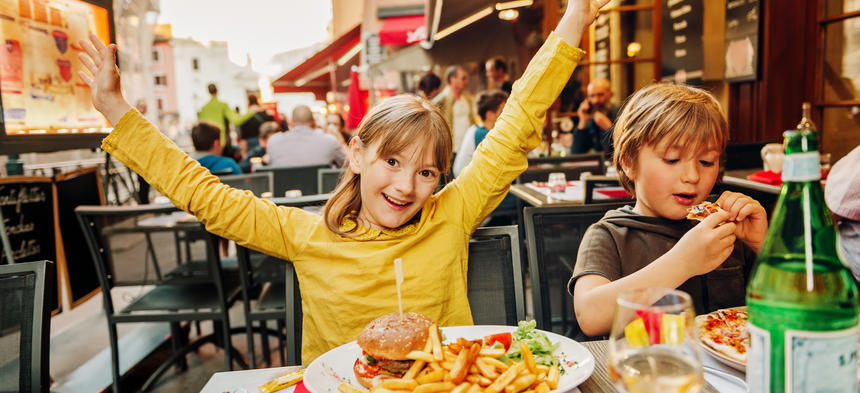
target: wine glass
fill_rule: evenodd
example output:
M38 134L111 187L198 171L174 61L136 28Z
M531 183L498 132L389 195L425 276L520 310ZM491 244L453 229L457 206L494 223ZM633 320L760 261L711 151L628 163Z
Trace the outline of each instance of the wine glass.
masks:
M646 288L622 292L617 298L616 310L609 341L609 375L620 392L635 393L701 393L704 382L702 361L694 324L694 312L690 296L682 291L664 288Z

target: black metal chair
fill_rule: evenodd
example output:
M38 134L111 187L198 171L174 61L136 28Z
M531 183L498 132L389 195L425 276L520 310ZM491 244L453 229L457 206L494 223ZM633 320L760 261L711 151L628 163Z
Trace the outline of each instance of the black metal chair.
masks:
M587 228L604 216L607 211L624 206L624 203L615 203L557 207L525 207L524 212L525 232L528 251L529 273L531 281L535 318L540 329L551 331L579 340L589 340L581 331L575 317L572 299L567 290L567 285L575 266L579 245Z
M55 280L56 272L54 263L47 261L31 262L0 265L0 333L0 391L35 392L48 392L50 387L49 366L50 320L51 311L46 300L56 296Z
M257 173L252 173L237 175L227 175L219 176L219 180L223 183L240 190L250 190L255 196L262 196L262 194L267 192L272 193L274 188L273 172L255 172Z
M318 188L317 193L324 194L333 192L339 182L342 175L346 170L345 168L324 168L318 170L318 181L317 179Z
M509 226L481 227L472 234L469 245L468 273L467 278L468 287L467 293L474 323L480 325L507 325L516 326L519 320L525 320L525 302L524 279L520 257L518 230L516 225Z
M253 332L260 333L262 354L268 365L271 367L268 334L274 334L279 339L279 349L282 365L301 365L300 348L294 347L295 343L287 344L290 340L286 334L296 334L294 330L298 330L298 342L300 347L301 304L297 281L288 283L287 276L296 280L294 271L290 262L256 252L237 245L237 256L240 275L241 290L250 364L252 368L256 368L256 353ZM327 201L329 194L320 194L298 198L277 198L272 201L279 206L301 207L320 206ZM275 321L277 329L272 331L266 324L267 321ZM297 320L293 319L297 309L299 314ZM289 329L286 323L289 319L292 325ZM298 297L297 305L291 303ZM289 357L285 352L285 347L289 352ZM258 323L257 327L252 326L254 322Z
M175 269L188 274L166 274L160 277L149 271L146 260L158 254L162 267L168 267L173 252L170 248L172 232L179 230L189 232L204 232L200 223L185 223L175 220L160 225L142 225L145 220L157 220L178 210L171 205L110 206L80 206L75 210L93 258L103 297L103 306L108 324L108 332L111 348L111 369L114 393L120 390L120 368L117 325L123 323L148 322L164 322L170 324L174 352L144 383L142 390L146 391L175 363L185 368L185 355L209 342L225 349L225 369L231 370L233 361L246 368L240 353L230 344L230 323L228 311L231 304L238 296L238 283L228 283L224 277L217 248L217 237L210 236L202 248L206 255L206 269ZM141 294L122 309L117 309L111 291L115 286L142 285ZM214 333L187 343L187 331L179 324L186 322L213 321ZM160 245L156 248L147 246L147 241Z
M272 172L274 179L274 185L273 194L276 198L284 196L286 191L296 189L301 191L303 195L312 195L318 193L318 169L331 168L329 165L316 165L312 166L292 167L262 167L257 169L256 173L264 172Z

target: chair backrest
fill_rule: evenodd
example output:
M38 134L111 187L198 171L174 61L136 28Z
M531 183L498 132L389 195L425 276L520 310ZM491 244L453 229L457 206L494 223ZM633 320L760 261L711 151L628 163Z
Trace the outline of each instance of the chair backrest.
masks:
M272 172L257 172L255 173L237 175L227 175L219 176L219 180L223 183L237 189L244 190L250 190L254 195L259 196L266 192L273 192L273 179L274 177Z
M336 188L341 176L344 172L346 168L323 168L318 170L318 193L321 194L331 193Z
M524 279L520 257L518 230L516 225L509 226L485 227L478 228L472 235L469 244L468 275L468 297L474 323L478 325L505 325L516 326L519 320L525 319L525 302Z
M584 192L584 204L603 203L630 202L634 200L630 194L624 190L618 179L604 176L597 176L593 177L589 177L583 180Z
M624 203L554 207L526 207L523 214L528 252L529 271L535 317L539 328L579 339L587 339L581 332L575 318L572 299L567 290L567 285L574 269L579 246L583 236L588 227L602 218L607 211L624 206Z
M0 265L0 332L0 391L39 392L48 392L50 387L49 366L50 316L51 311L46 300L56 295L54 285L55 265L48 261L31 262Z
M301 190L303 195L312 195L317 193L318 189L318 177L317 170L331 167L327 165L315 165L313 166L291 167L262 167L257 169L257 172L273 172L274 180L273 196L278 197L284 196L286 191L296 189Z

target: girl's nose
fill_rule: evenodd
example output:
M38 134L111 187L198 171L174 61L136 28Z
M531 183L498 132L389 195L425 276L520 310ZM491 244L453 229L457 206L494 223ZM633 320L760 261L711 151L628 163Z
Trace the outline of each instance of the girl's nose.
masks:
M409 175L407 171L402 171L394 178L396 190L404 195L411 195L414 189L414 177Z

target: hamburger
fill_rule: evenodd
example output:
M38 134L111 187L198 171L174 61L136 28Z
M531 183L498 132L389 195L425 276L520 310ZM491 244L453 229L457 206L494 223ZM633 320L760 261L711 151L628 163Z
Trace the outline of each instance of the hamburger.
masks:
M421 314L409 312L403 314L402 320L399 313L383 315L370 322L358 336L357 343L362 350L362 355L354 362L354 373L358 382L365 387L369 388L380 383L381 378L401 378L408 370L414 361L406 358L407 354L414 350L423 350L429 337L428 331L433 322Z

